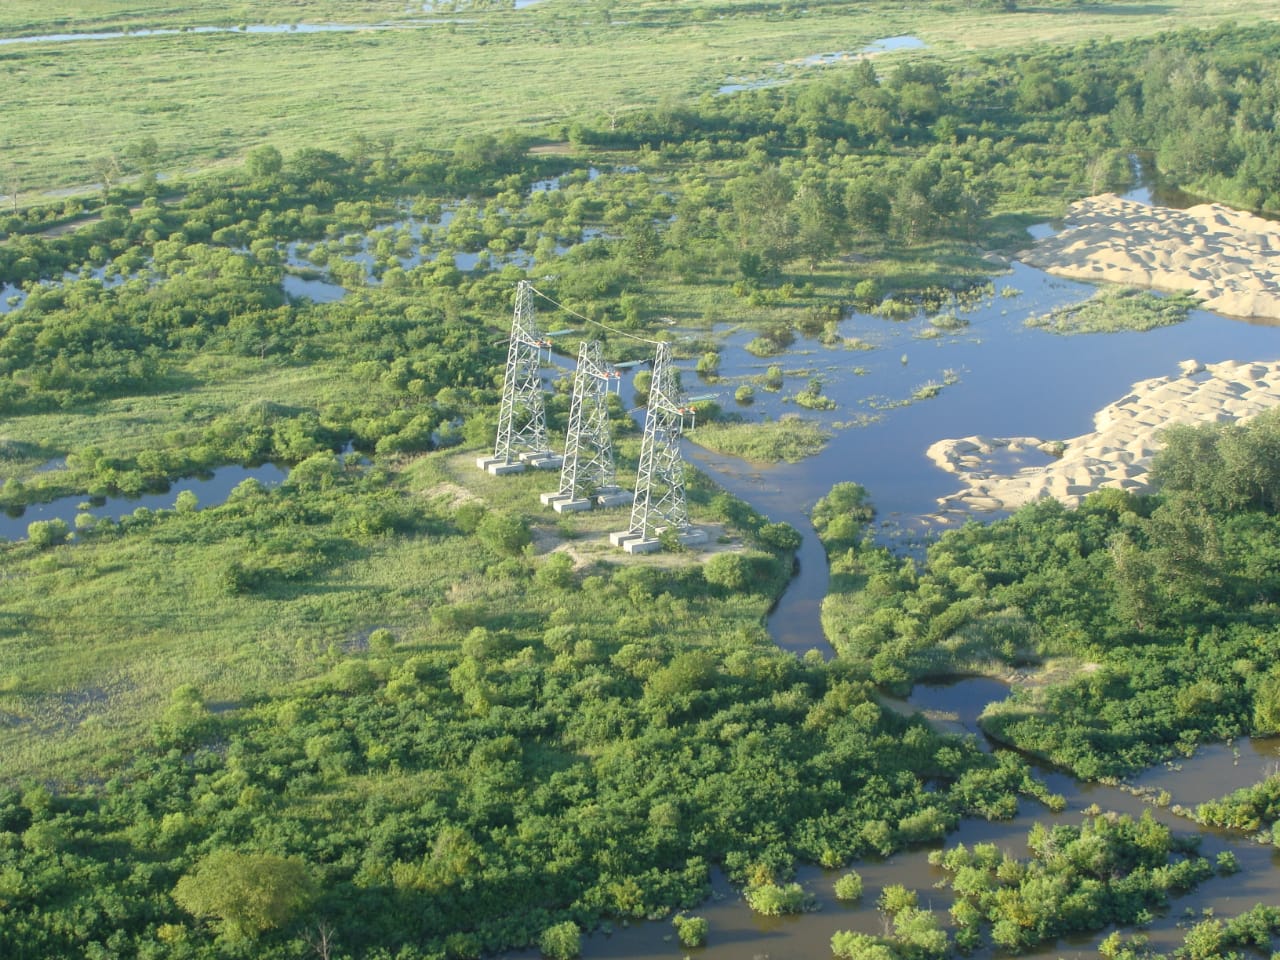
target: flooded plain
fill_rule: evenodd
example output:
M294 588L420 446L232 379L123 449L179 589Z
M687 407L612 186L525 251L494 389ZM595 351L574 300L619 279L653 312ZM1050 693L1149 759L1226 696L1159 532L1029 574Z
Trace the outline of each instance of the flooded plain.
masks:
M762 359L745 351L755 332L721 327L719 404L732 411L735 387L753 383L755 402L739 411L751 421L797 414L822 422L832 435L824 451L797 464L757 465L686 443L688 459L726 488L774 519L789 522L804 534L796 576L768 619L769 630L784 650L832 652L821 631L820 606L828 584L826 558L806 517L814 502L838 482L853 481L866 487L878 511L882 539L911 552L964 517L937 517L937 500L954 491L956 481L929 461L924 452L935 440L973 435L1069 438L1089 431L1094 413L1142 379L1172 373L1180 360L1274 360L1280 353L1280 329L1195 311L1181 324L1148 332L1061 336L1024 325L1027 316L1088 298L1094 289L1013 261L984 297L948 306L943 325L923 311L901 321L855 311L839 322L840 347L801 339L779 355ZM1172 951L1188 927L1208 916L1232 917L1259 903L1280 904L1280 852L1237 833L1200 827L1170 808L1200 803L1261 780L1280 767L1280 739L1205 746L1190 758L1143 772L1123 787L1077 781L1063 772L1040 766L1036 773L1066 800L1066 810L1055 814L1034 800L1022 799L1016 819L1003 822L968 820L934 847L989 842L1025 854L1025 833L1035 821L1077 822L1095 807L1137 816L1147 809L1179 834L1199 836L1202 856L1232 850L1242 870L1232 876L1215 876L1169 905L1144 931L1153 950ZM944 873L929 864L927 847L852 865L864 879L864 896L852 906L835 899L833 885L840 872L802 866L795 877L815 899L816 911L783 918L757 917L723 876L714 876L712 897L691 912L710 921L709 945L692 952L680 946L668 919L593 934L584 941L584 957L656 960L692 954L707 960L753 957L787 960L830 956L830 937L841 929L883 934L885 923L873 904L884 886L899 883L919 892L921 901L945 921L951 894L935 887ZM943 731L967 737L983 750L1002 749L984 737L976 720L987 703L1005 698L1007 687L993 678L969 678L950 683L918 684L907 701L884 700L889 709L923 713ZM1028 955L1039 957L1094 957L1109 930L1048 945ZM814 378L837 406L826 413L800 409L793 397ZM774 364L784 368L784 386L774 394L758 386ZM684 384L697 383L691 361L685 364ZM990 947L973 955L996 956Z
M287 469L275 464L267 463L251 467L232 465L220 467L207 474L183 478L170 482L165 490L130 496L91 497L82 493L11 510L0 510L0 539L17 540L26 538L28 525L36 521L61 520L74 531L77 517L87 515L99 520L118 520L140 509L151 510L173 509L179 493L190 492L196 496L198 508L221 505L237 486L247 480L253 480L267 488L277 486L287 478ZM65 466L65 458L60 458L36 472L48 472Z
M953 900L951 891L937 887L947 874L927 861L930 850L989 842L1016 856L1027 856L1026 835L1035 822L1078 824L1099 809L1139 817L1146 810L1178 835L1200 837L1199 854L1213 861L1219 852L1231 850L1242 869L1234 875L1210 877L1195 890L1177 898L1144 929L1152 948L1165 953L1180 945L1186 929L1208 916L1230 918L1259 903L1280 904L1280 851L1226 831L1202 828L1117 786L1078 783L1068 776L1047 768L1036 768L1036 774L1067 801L1064 811L1054 813L1036 800L1021 799L1016 817L1006 821L966 820L943 841L878 859L864 859L850 866L863 878L863 897L852 904L835 899L834 883L843 872L810 865L798 868L795 878L813 898L813 911L786 917L761 917L752 913L739 892L720 873L713 873L711 897L686 913L707 919L711 928L706 947L690 950L678 945L669 918L613 926L583 939L583 957L669 960L689 955L706 960L814 960L831 956L830 941L834 933L848 929L882 936L886 927L875 903L883 888L896 883L918 892L921 906L931 909L949 931L947 912ZM919 684L908 700L890 703L892 709L919 710L940 720L951 733L979 737L977 718L983 704L1002 695L1003 684L989 678L969 678L946 684ZM1191 797L1253 775L1254 765L1240 772L1230 747L1212 747L1184 761L1178 777L1169 782L1174 803L1192 804ZM1088 935L1063 939L1021 955L1042 958L1097 958L1099 944L1115 927ZM1280 740L1254 741L1241 750L1265 765L1280 759ZM983 959L1004 955L987 946L969 955ZM508 954L520 960L535 960L535 951Z

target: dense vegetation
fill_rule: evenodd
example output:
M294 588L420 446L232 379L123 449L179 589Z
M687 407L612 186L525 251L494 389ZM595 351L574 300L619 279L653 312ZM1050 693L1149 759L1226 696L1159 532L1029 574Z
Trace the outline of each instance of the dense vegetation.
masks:
M1017 954L1073 933L1096 931L1113 924L1144 925L1174 896L1213 876L1214 866L1196 854L1197 840L1177 836L1146 813L1137 821L1125 815L1107 814L1088 817L1080 824L1035 825L1026 837L1030 856L1022 860L988 842L931 852L929 860L948 874L940 885L954 897L948 914L955 928L953 941L930 910L919 907L917 894L897 884L885 887L878 902L885 919L886 936L841 931L832 937L832 952L843 960L939 960L957 949L967 953L990 942L1006 953ZM1207 921L1188 931L1184 956L1193 960L1221 956L1232 946L1247 945L1265 950L1280 927L1280 911L1260 905L1223 925L1219 920ZM1100 951L1107 957L1151 957L1139 941L1126 944L1118 933L1104 941ZM1218 870L1230 871L1230 860L1223 858Z
M17 209L0 221L0 279L23 289L0 323L6 508L60 495L135 493L220 464L281 460L294 468L278 491L246 483L224 504L201 509L189 499L112 522L32 526L28 540L4 545L0 601L0 951L7 956L468 956L521 944L571 956L580 932L610 918L651 916L697 901L720 866L769 913L800 906L788 875L797 858L834 866L940 838L963 816L1009 816L1020 792L1044 793L1012 753L993 758L880 708L873 694L934 672L1055 656L1090 665L1075 681L1024 693L987 721L993 733L1090 776L1116 772L1210 737L1280 730L1275 611L1278 419L1244 429L1171 433L1159 498L1100 495L1073 513L1047 502L993 527L967 526L932 548L926 566L862 544L870 508L856 486L840 486L814 513L835 573L826 624L842 656L832 665L775 651L760 624L788 573L797 533L690 479L696 518L726 524L726 551L624 562L597 542L616 517L551 517L536 504L548 477L487 478L468 462L491 441L510 289L533 262L538 284L573 311L555 314L561 350L600 335L615 359L643 359L661 316L701 328L729 317L759 330L750 350L770 357L801 333L827 339L850 303L898 316L986 282L985 247L1016 244L1025 223L1081 193L1128 181L1128 153L1148 149L1170 179L1260 209L1278 209L1276 30L1261 27L944 61L922 58L882 76L864 59L792 85L571 118L551 154L516 132L467 135L445 148L358 136L339 149L258 147L227 171L162 181L156 143L138 140L101 168L101 198ZM796 439L704 422L709 444L788 457ZM350 291L332 304L285 296L285 275L329 278ZM628 398L613 405L623 472L637 459ZM717 375L710 335L681 341L681 353ZM563 431L569 401L561 387L548 399L551 428ZM795 399L822 407L816 378ZM937 943L926 917L902 925ZM781 368L757 385L782 390Z
M1145 498L1108 490L1091 496L1075 511L1048 499L989 526L971 524L948 534L930 548L923 569L882 549L859 545L855 520L867 510L861 493L840 487L815 513L815 523L828 546L835 581L823 611L826 628L843 655L869 664L874 680L890 687L935 674L1068 658L1080 667L1068 682L1016 689L1009 700L988 709L983 725L991 734L1092 778L1133 769L1209 739L1280 731L1274 660L1280 643L1276 606L1280 417L1269 412L1244 425L1170 428L1153 468L1161 493Z
M1280 829L1276 826L1280 821L1280 774L1273 773L1257 784L1239 789L1224 797L1197 805L1194 811L1195 818L1200 822L1247 832L1280 847Z
M97 784L51 791L34 783L8 788L0 801L1 950L8 956L67 956L79 949L138 956L291 956L305 938L324 934L341 951L368 956L466 956L535 942L545 930L570 922L588 930L605 917L644 917L705 896L710 866L720 863L737 881L764 884L787 874L796 856L833 865L939 837L962 816L1007 816L1017 791L1041 792L1014 757L992 758L877 706L866 678L817 658L800 661L775 649L757 626L763 602L779 586L781 566L763 551L747 569L714 563L668 567L599 562L577 572L564 556L526 557L503 514L476 515L476 501L421 510L344 544L331 539L371 506L355 494L380 482L317 470L278 493L245 491L223 508L161 515L53 552L60 566L109 539L206 544L205 556L236 546L210 586L250 602L285 605L290 594L325 589L327 564L365 548L364 564L376 565L379 540L410 535L449 593L472 601L420 605L423 585L403 587L430 622L422 640L400 640L386 627L372 631L364 649L333 649L320 658L330 668L314 681L220 715L192 685L178 687L140 748L97 759ZM294 514L295 533L247 554L254 529L282 531L277 512ZM467 561L462 530L474 524L486 555Z

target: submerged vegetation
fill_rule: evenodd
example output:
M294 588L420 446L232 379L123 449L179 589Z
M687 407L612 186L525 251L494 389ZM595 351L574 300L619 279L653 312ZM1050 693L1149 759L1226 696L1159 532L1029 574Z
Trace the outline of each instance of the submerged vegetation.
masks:
M1056 309L1047 314L1030 316L1026 321L1027 326L1042 328L1058 334L1074 334L1128 331L1139 332L1182 322L1199 301L1189 294L1162 295L1136 288L1108 286L1101 288L1095 295L1080 303Z
M831 435L817 423L794 416L786 416L778 420L755 423L739 423L727 422L704 425L691 432L691 439L706 448L754 462L773 463L783 461L793 463L819 452Z
M823 616L838 659L780 653L762 623L789 576L800 534L688 475L693 519L724 530L714 550L629 558L606 545L616 514L553 515L538 504L551 475L487 476L473 462L494 440L512 285L530 275L554 302L555 348L566 355L597 336L615 361L646 361L653 342L729 320L753 333L747 350L772 358L803 337L838 345L838 320L853 306L890 318L928 311L939 334L963 327L948 307L987 284L987 246L1015 247L1025 225L1080 193L1125 182L1128 153L1147 150L1178 184L1261 209L1280 209L1274 66L1280 33L1268 25L942 59L924 55L885 70L856 58L781 86L722 96L621 96L660 34L618 7L593 22L554 13L517 42L499 12L477 8L475 23L320 40L314 70L410 60L448 71L451 45L489 66L577 50L603 78L598 110L540 120L538 133L500 126L563 88L554 69L482 112L453 85L429 102L436 132L468 112L461 134L409 142L387 84L372 127L334 129L336 141L224 144L209 116L181 147L142 134L93 166L94 195L25 203L33 166L65 181L71 160L24 156L0 224L3 506L137 493L228 463L282 462L292 469L277 490L246 481L223 503L138 511L116 522L32 523L27 540L0 545L0 954L18 956L466 958L526 945L569 958L596 925L693 906L721 868L766 915L804 908L796 862L834 867L939 840L964 817L1007 818L1022 795L1051 799L1016 753L993 754L882 708L876 696L935 673L1066 657L1083 667L1071 680L1023 689L984 721L998 737L1091 778L1123 771L1215 737L1280 731L1275 602L1278 420L1266 416L1243 428L1170 432L1157 497L1100 494L1072 513L1050 502L943 537L920 566L866 540L872 507L856 484L839 483L813 513L834 574ZM1087 878L1068 890L1046 845L1040 866L967 863L996 894L972 898L996 943L1025 946L1000 909L1039 902L1015 881L1031 877L1087 912L1132 921ZM844 7L764 5L733 12L644 4L645 24L679 23L684 45L720 27L763 44L759 28L820 37ZM1101 821L1050 837L1058 847L1128 858L1162 891L1202 870L1144 822ZM826 434L807 419L737 424L711 404L699 408L698 442L744 457L791 460L820 448ZM83 53L4 49L17 130L32 109L22 89L51 90ZM935 953L947 935L903 892L889 912L910 956ZM819 378L770 365L758 385L816 410L832 406ZM634 478L640 451L630 398L609 401L621 480ZM161 60L139 60L138 116L179 112L142 82ZM163 177L217 146L245 160L194 175ZM563 436L571 402L564 378L547 395L549 429ZM720 376L719 344L699 343L691 353L707 381ZM96 2L68 26L126 23ZM175 39L208 53L249 37ZM316 299L285 293L302 276L327 285ZM709 932L685 916L676 935L693 946ZM708 87L679 47L685 88ZM316 108L310 72L286 84ZM1040 919L1039 939L1084 925ZM235 89L270 89L247 72ZM626 48L587 40L627 33ZM919 386L922 400L955 378Z

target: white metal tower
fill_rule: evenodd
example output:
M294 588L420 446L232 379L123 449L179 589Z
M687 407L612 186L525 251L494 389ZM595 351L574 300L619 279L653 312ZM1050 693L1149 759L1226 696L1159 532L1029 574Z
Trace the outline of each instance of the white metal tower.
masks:
M607 402L611 384L620 384L620 376L616 368L604 360L600 341L592 340L581 343L575 372L568 429L558 491L541 495L542 501L560 512L590 509L593 505L618 506L631 501L631 495L617 486Z
M659 533L671 528L684 543L693 542L706 536L702 531L693 531L689 522L685 492L683 456L680 447L684 417L692 411L682 402L668 342L658 342L646 412L645 427L629 530L611 534L612 541L633 553L657 549Z
M560 466L560 460L548 447L543 387L540 375L541 352L550 345L539 333L534 314L531 283L520 280L517 288L496 440L493 458L478 458L477 465L494 474L521 471L526 464L544 469Z

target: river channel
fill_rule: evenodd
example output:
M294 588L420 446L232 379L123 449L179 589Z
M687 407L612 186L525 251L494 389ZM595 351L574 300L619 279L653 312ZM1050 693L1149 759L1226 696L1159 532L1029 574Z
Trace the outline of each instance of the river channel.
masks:
M1194 310L1185 323L1148 332L1062 336L1024 325L1027 316L1088 298L1093 288L1014 262L980 301L948 309L963 322L942 330L923 313L902 321L853 312L840 323L840 335L871 349L830 349L814 341L797 341L785 354L762 361L744 349L754 332L718 328L721 382L711 385L724 409L733 410L735 385L760 379L770 364L784 367L784 388L775 394L755 388L755 403L737 409L750 419L773 419L792 412L823 421L833 436L822 452L797 464L759 465L686 444L686 456L724 487L772 518L790 523L803 533L796 575L768 620L778 645L799 654L814 648L831 655L820 625L820 606L829 582L825 556L807 517L813 503L839 481L854 481L866 487L878 510L881 539L911 552L963 518L937 519L937 499L955 491L956 481L929 461L924 452L936 440L975 434L1065 439L1089 432L1095 411L1123 396L1136 380L1175 373L1179 360L1273 360L1280 356L1280 329ZM706 960L827 958L835 931L884 932L874 901L886 884L905 884L945 921L951 896L935 886L944 874L927 862L928 849L918 849L852 865L864 878L864 897L851 906L834 899L833 885L840 872L802 866L796 877L816 900L818 910L787 918L757 918L723 876L714 876L712 898L690 912L710 921L708 946L691 951L681 947L668 920L649 921L595 933L584 939L583 957L652 960L693 955ZM1186 928L1207 916L1232 917L1259 903L1280 904L1280 852L1231 832L1207 829L1118 787L1078 782L1060 771L1037 767L1037 772L1068 804L1060 814L1024 798L1015 819L1001 822L966 820L943 844L990 842L1025 855L1025 833L1035 821L1078 822L1092 806L1138 816L1145 809L1179 833L1200 835L1204 856L1232 849L1242 870L1233 876L1215 876L1179 899L1146 930L1152 948L1166 953L1179 945ZM1164 789L1176 804L1191 806L1264 779L1280 762L1280 739L1208 746L1180 763L1148 770L1133 779L1132 786L1152 796ZM971 737L980 748L993 749L976 722L984 706L1008 694L1003 682L971 677L948 685L918 685L906 701L885 701L893 709L922 712L945 730ZM1047 945L1031 957L1094 957L1108 931ZM838 406L820 415L797 407L791 398L815 376ZM929 381L944 386L931 399L910 400ZM689 361L683 374L687 391L703 391ZM1145 188L1128 196L1150 203Z
M841 873L810 865L799 868L795 878L814 899L816 910L795 916L769 918L753 915L736 889L720 874L713 875L711 897L688 913L709 920L708 946L691 951L679 945L669 919L637 922L594 933L583 939L583 958L628 958L632 960L672 960L689 955L704 960L824 960L830 956L830 938L841 929L883 935L883 921L874 903L885 886L898 883L918 892L920 904L933 910L946 927L951 892L936 886L946 875L927 861L931 849L990 842L1017 856L1027 856L1025 836L1034 823L1078 823L1097 808L1138 817L1147 810L1179 836L1200 836L1200 854L1212 861L1220 851L1231 850L1240 865L1240 873L1207 879L1196 891L1172 899L1169 908L1144 930L1154 950L1167 953L1179 945L1187 928L1206 917L1232 918L1259 903L1280 904L1280 851L1226 831L1202 828L1119 787L1077 782L1062 772L1037 767L1035 772L1068 802L1063 812L1053 813L1037 801L1022 799L1016 818L1005 821L966 820L941 843L851 865L865 881L862 899L849 905L834 898L834 883ZM1274 770L1280 753L1280 739L1210 747L1170 768L1157 768L1138 777L1134 785L1153 789L1160 784L1173 794L1173 802L1190 805L1258 781ZM947 685L918 685L909 700L886 702L893 709L924 712L949 731L974 737L987 747L976 721L984 704L1005 694L1004 684L988 678L971 678ZM1060 941L1023 955L1045 958L1096 958L1098 945L1114 928ZM1002 956L989 947L970 955L981 959ZM536 960L537 952L525 951L509 955L517 960Z

